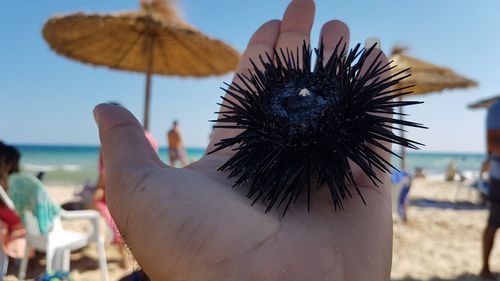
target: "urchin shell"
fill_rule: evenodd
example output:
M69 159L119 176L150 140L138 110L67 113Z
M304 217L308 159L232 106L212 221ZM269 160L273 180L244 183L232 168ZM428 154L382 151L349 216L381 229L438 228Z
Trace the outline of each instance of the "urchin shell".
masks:
M248 196L254 203L261 199L267 206L266 213L276 206L285 204L283 216L292 203L305 193L309 210L312 189L327 184L335 210L343 209L343 200L351 198L353 189L364 200L353 175L349 161L357 165L376 186L379 181L376 170L386 172L396 168L377 152L375 148L395 154L382 143L388 142L415 149L419 143L398 136L392 132L394 124L424 128L421 124L393 118L394 108L421 103L414 101L394 101L398 97L409 94L408 87L397 89L397 83L409 76L406 71L390 75L392 66L379 62L380 53L370 65L366 59L374 51L375 45L368 49L361 49L359 43L354 49L347 51L345 45L337 44L333 54L325 64L323 43L315 51L317 58L313 71L311 69L312 51L305 41L300 51L274 50L274 59L267 53L259 59L264 68L260 68L252 61L253 68L248 75L237 74L240 81L227 86L226 92L215 128L243 130L233 137L220 140L212 152L231 147L235 153L218 170L230 172L228 178L236 178L234 186L248 185Z

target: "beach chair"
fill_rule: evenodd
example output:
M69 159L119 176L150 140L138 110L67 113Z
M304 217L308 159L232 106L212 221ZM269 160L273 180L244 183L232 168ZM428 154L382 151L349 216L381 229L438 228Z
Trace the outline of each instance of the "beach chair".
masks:
M21 215L23 224L26 230L27 245L25 254L19 269L19 279L24 281L28 263L30 250L35 249L46 253L46 271L69 271L70 255L70 251L82 248L87 246L93 242L97 243L100 270L103 281L109 281L107 268L107 264L104 247L104 240L100 234L99 227L99 222L100 218L99 213L93 210L73 211L65 211L51 199L42 182L32 175L21 173L11 174L9 181L9 194L0 191L0 195L7 205L13 207ZM62 220L90 220L93 229L88 233L83 233L65 230L62 226Z
M9 258L0 248L0 280L3 280L5 275L6 275L8 267ZM0 187L2 190L3 188L0 185Z
M467 200L471 202L472 194L474 191L482 204L487 196L488 192L488 186L487 182L481 178L480 172L474 171L466 171L463 173L464 179L462 180L456 181L455 186L455 190L453 198L453 202L459 202L459 196L462 190L467 191Z

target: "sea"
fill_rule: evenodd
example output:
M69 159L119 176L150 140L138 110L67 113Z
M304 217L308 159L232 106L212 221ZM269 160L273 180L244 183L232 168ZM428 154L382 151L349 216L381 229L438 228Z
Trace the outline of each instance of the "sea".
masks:
M44 172L43 180L48 184L54 185L71 186L83 186L87 184L94 184L98 176L98 164L99 146L80 146L58 145L24 145L15 145L19 150L21 154L21 171L36 175L41 172ZM478 171L485 158L485 154L477 153L448 153L426 152L408 152L406 160L407 166L409 171L413 171L417 168L421 168L429 175L437 175L444 174L448 165L453 162L459 171ZM188 161L192 162L201 158L205 152L205 148L187 148ZM167 162L168 149L164 147L159 149L159 156L162 161ZM398 168L400 165L400 160L394 156L391 163Z

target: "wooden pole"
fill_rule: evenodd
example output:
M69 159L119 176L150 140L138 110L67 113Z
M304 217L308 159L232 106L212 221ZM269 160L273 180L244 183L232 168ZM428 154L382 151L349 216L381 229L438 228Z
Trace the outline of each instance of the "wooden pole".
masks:
M149 130L149 113L150 109L151 91L153 64L154 37L150 36L147 41L146 51L147 53L147 58L146 81L145 98L144 109L144 114L143 125L144 129Z
M400 155L401 157L400 169L401 171L406 170L406 147L402 146L401 147ZM400 120L403 120L404 118L404 114L403 116L404 111L402 106L400 106L399 109L400 116ZM403 131L404 127L403 124L400 124L400 130L401 128L400 134L401 138L404 138L405 136L405 132ZM402 102L403 101L403 97L401 96L398 98L399 102Z

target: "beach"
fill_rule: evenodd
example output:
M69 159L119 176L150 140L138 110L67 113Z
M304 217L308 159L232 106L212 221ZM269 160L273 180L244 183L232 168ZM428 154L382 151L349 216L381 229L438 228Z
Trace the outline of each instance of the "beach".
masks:
M327 1L305 0L271 1L122 0L117 1L4 1L3 26L0 76L4 122L0 122L0 231L1 253L18 257L20 253L8 251L28 229L30 244L49 253L32 252L25 280L35 280L48 271L67 270L67 252L96 239L100 243L71 252L71 280L102 280L99 264L104 264L101 240L59 230L59 209L47 197L44 188L64 210L99 209L100 229L105 241L109 281L136 280L139 266L125 244L129 244L150 276L156 280L272 281L276 279L306 281L480 281L482 277L500 280L500 237L494 245L494 234L500 226L500 193L495 179L500 178L500 56L487 50L500 44L498 33L500 1L408 1L398 6L392 1ZM95 228L95 220L62 222L66 230L86 233ZM16 280L21 261L11 259L6 274L0 273L0 280ZM492 178L489 192L477 179L487 173ZM388 201L389 189L392 194L392 226ZM489 205L485 191L494 203L489 223ZM309 212L291 210L303 204ZM40 181L22 181L33 176Z
M450 162L454 161L459 171L476 171L485 156L481 154L439 153L409 153L407 159L410 171L421 166L429 176L425 179L415 179L412 184L407 224L401 224L394 215L394 224L392 281L439 280L454 281L481 280L476 277L481 265L481 235L487 219L487 208L480 203L481 199L476 191L466 188L473 176L468 172L469 180L463 183L455 182L445 182L442 174ZM77 200L75 195L86 184L92 184L97 176L97 164L99 147L19 146L22 153L22 171L34 174L44 171L44 182L53 198L60 204ZM76 280L99 280L100 276L97 260L97 252L95 244L83 250L73 253L71 268ZM108 240L106 251L108 261L110 280L118 280L128 272L118 266L119 254L116 248ZM44 271L44 257L41 255L30 261L27 277L32 278ZM492 253L491 262L493 271L500 272L500 247L497 243ZM203 155L203 148L187 150L190 163ZM68 229L81 231L89 227L84 223L73 222L65 225ZM8 275L5 280L16 280L17 264L11 264ZM160 149L160 159L166 160L167 150ZM398 159L393 159L393 164L398 166ZM130 264L135 264L131 255Z
M395 220L394 227L392 281L412 281L416 280L443 281L463 281L482 280L476 276L481 267L481 246L482 232L487 220L488 213L486 207L479 204L480 198L475 190L470 191L458 182L445 182L439 179L431 180L424 180L418 179L413 181L410 196L411 203L408 210L408 224L402 225ZM500 246L497 242L493 249L490 262L493 272L500 272ZM457 185L459 193L456 197Z
M470 190L465 187L468 183L446 182L437 176L430 179L415 179L412 184L408 214L408 223L403 225L394 217L394 232L393 261L391 281L414 281L418 280L439 281L465 281L480 280L477 275L481 265L481 234L487 218L487 208L480 204L480 198L475 190ZM84 250L73 253L71 266L72 272L76 280L99 280L100 274L97 265L97 248L93 245ZM117 280L128 273L118 266L118 250L108 242L106 248L110 280ZM80 188L76 186L68 186L48 185L48 191L59 204L75 200L74 193ZM28 273L29 279L43 272L43 254L38 261L31 260ZM492 252L491 263L493 272L500 272L500 244L497 243ZM17 265L11 265L6 280L17 280ZM68 229L79 230L84 230L88 225L73 222L65 225ZM130 257L132 265L135 262Z

